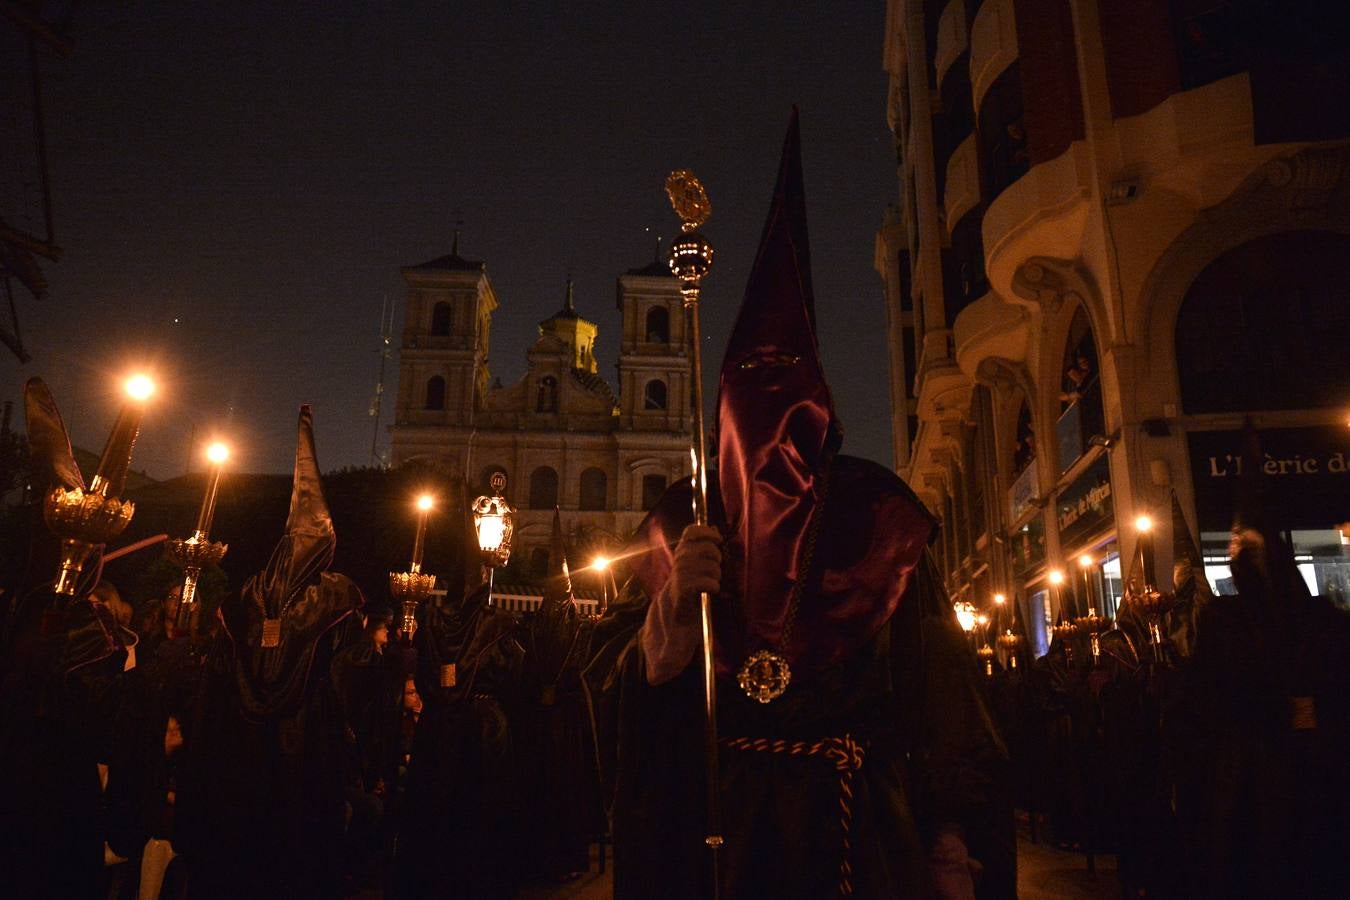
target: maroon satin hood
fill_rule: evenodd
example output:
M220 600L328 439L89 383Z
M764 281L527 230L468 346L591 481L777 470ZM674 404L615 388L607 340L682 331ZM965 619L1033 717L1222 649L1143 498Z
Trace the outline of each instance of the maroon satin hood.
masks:
M723 589L735 606L717 617L718 663L722 671L735 671L749 652L779 646L795 581L809 577L789 647L782 648L797 672L830 664L869 639L894 610L931 532L931 521L906 490L901 505L916 514L880 506L855 491L829 500L831 528L848 527L849 518L837 515L836 505L867 520L851 532L869 544L847 553L849 569L838 569L837 551L818 546L811 572L806 572L811 517L827 494L844 493L839 479L829 477L842 438L817 351L797 112L794 108L782 155L777 184L755 261L720 373L718 415L718 478L727 531ZM877 529L878 516L905 530L891 535Z

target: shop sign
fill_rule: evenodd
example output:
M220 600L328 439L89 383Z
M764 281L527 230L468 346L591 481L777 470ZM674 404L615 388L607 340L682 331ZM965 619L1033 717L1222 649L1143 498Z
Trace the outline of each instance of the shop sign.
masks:
M1011 520L1015 522L1021 518L1023 514L1031 509L1039 493L1039 483L1036 463L1034 457L1026 467L1017 477L1010 488L1009 493Z
M1113 501L1108 459L1104 453L1096 459L1081 475L1059 493L1056 505L1058 527L1062 546L1071 547L1107 527L1113 520Z
M1350 519L1350 429L1343 426L1266 429L1258 432L1263 458L1262 506L1269 512L1274 526L1285 529L1325 529ZM1235 431L1190 432L1187 437L1200 526L1203 531L1227 530L1231 525L1241 487L1243 432Z

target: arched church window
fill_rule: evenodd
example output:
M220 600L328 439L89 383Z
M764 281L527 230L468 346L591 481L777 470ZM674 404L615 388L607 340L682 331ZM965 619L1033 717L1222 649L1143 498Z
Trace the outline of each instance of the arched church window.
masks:
M654 343L669 343L669 314L665 307L658 306L650 309L646 316L646 341Z
M445 409L446 381L441 375L431 377L426 383L425 390L425 408L429 410L441 410Z
M650 474L642 476L642 509L647 512L659 502L667 487L667 476L657 474Z
M529 507L533 509L549 509L558 505L558 473L552 468L545 465L534 470L530 477Z
M667 388L665 382L658 379L654 379L646 383L644 390L644 408L648 410L667 410Z
M548 576L549 549L546 547L536 547L531 550L529 558L529 573L531 577L543 579Z
M584 511L602 511L606 508L607 492L607 476L603 470L596 468L588 468L581 473L580 480L580 509Z
M446 302L439 302L433 307L430 332L431 336L449 336L451 332L452 316L452 306Z
M558 406L558 382L553 376L545 376L538 381L536 406L536 413L550 413L557 412Z
M1188 413L1342 407L1350 377L1350 306L1345 299L1345 285L1350 282L1350 235L1319 231L1295 231L1265 236L1231 249L1210 263L1188 288L1176 321L1175 348L1183 408Z

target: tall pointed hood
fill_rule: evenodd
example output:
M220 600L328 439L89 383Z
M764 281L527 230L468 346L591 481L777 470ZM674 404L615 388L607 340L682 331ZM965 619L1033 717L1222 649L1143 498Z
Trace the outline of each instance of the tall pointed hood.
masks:
M49 388L41 378L33 377L25 385L25 406L27 437L32 456L40 461L51 478L51 485L67 489L84 488L85 482L74 459L69 438L61 415Z
M328 567L332 560L335 548L335 532L323 492L315 448L312 409L307 405L302 405L299 415L297 443L291 500L284 541L290 545L289 581L299 586Z
M709 521L724 528L723 582L714 617L716 666L720 674L736 673L751 654L767 648L788 659L794 684L835 664L874 638L911 590L925 581L915 577L936 523L907 485L893 471L870 461L837 454L841 435L817 353L797 115L794 110L784 147L777 184L754 265L720 373L718 412L718 479L709 486ZM669 580L675 543L692 517L690 479L673 484L641 524L631 545L633 576L648 596L656 596ZM796 587L800 587L792 634L784 637Z
M569 567L566 555L564 535L559 509L555 507L544 592L543 605L551 609L565 605L571 606L573 599Z
M237 597L227 597L220 608L226 631L234 642L241 702L247 715L259 718L290 714L302 704L316 648L321 637L365 604L359 588L345 576L327 571L335 552L335 533L323 494L315 452L311 409L302 405L299 415L297 445L291 504L285 531L264 570L248 579Z
M717 429L719 482L730 535L724 586L741 600L748 651L778 645L795 581L806 576L808 536L813 513L823 500L827 470L840 442L831 397L821 369L813 320L814 301L810 269L798 116L794 108L783 147L776 185L760 243L720 373Z
M268 618L281 618L286 609L329 567L335 551L335 533L324 496L315 452L311 409L307 405L300 408L292 494L285 532L274 550L265 570L248 581L243 590Z

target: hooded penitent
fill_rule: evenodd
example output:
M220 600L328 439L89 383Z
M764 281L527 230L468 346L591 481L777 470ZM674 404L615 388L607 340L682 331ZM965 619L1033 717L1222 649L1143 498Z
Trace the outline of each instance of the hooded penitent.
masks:
M312 413L307 405L300 410L292 495L286 529L265 569L247 580L238 598L221 604L223 620L239 661L237 670L242 706L248 715L259 718L290 714L301 704L318 638L364 604L361 592L346 576L326 571L335 550L335 534L322 489L314 446Z
M541 702L551 703L560 680L567 674L575 676L575 668L581 661L576 658L581 624L575 607L560 515L555 508L547 574L541 607L530 619L526 628L526 664L539 690Z
M758 251L720 372L718 414L718 479L728 534L723 590L736 598L736 614L717 617L719 671L735 671L749 653L770 647L784 652L797 674L829 665L869 639L894 611L932 531L932 521L900 481L876 466L835 456L842 440L817 350L797 114L794 110L782 155L777 183ZM828 507L832 539L813 556L812 519ZM796 581L803 580L803 596L788 646L779 648ZM840 526L846 531L851 547L840 541Z

